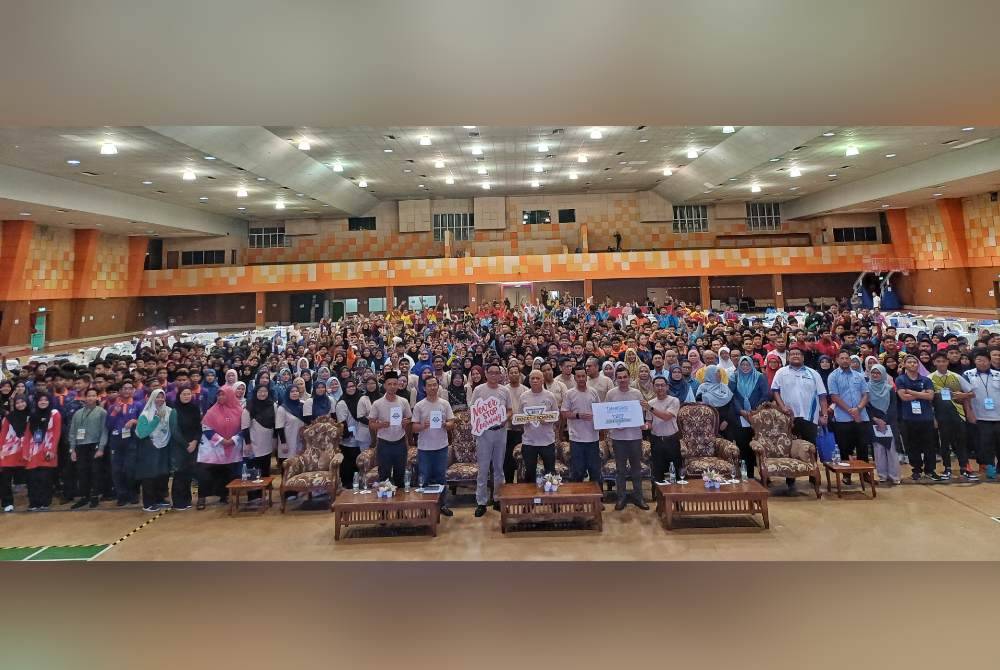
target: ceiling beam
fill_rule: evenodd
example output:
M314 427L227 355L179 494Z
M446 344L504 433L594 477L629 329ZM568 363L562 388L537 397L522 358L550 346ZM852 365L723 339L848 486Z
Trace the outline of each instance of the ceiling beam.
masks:
M377 199L351 181L342 177L292 144L260 126L151 126L153 131L263 177L281 186L285 186L327 204L344 215L360 215L367 212L378 203Z
M195 235L246 235L246 224L241 220L112 190L97 186L0 164L0 198L56 208L163 226Z
M856 181L840 185L782 204L782 216L786 219L800 219L814 216L872 201L881 201L891 205L891 198L896 195L931 188L935 186L1000 170L1000 139L994 139L963 149L955 149L947 153Z
M690 162L683 168L661 182L654 190L675 204L706 199L705 191L716 188L721 184L727 184L730 178L737 177L766 163L770 158L782 155L796 147L804 144L826 131L828 127L808 126L748 126L742 128L714 147Z

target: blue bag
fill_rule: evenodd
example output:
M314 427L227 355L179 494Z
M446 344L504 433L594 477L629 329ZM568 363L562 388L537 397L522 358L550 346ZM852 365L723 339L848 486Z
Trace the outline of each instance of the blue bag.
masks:
M817 433L817 450L820 461L825 463L831 461L835 450L837 446L833 432L822 426L820 426Z

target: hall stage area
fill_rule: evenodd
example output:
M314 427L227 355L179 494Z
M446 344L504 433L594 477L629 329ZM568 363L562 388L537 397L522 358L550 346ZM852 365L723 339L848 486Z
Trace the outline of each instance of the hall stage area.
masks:
M757 528L749 518L683 520L673 532L663 529L654 511L644 512L630 505L621 513L606 505L603 530L533 528L502 535L499 526L499 514L491 510L484 518L473 517L474 501L460 490L452 518L441 518L436 538L419 531L348 528L340 541L334 541L334 514L326 510L304 511L292 504L283 516L276 506L263 515L245 511L230 518L227 505L211 505L204 511L145 513L138 508L117 508L106 502L97 510L73 511L61 505L46 513L21 512L0 516L3 547L60 547L72 545L110 545L93 560L101 561L414 560L576 560L599 561L634 560L852 560L1000 560L1000 522L999 484L985 483L909 484L879 487L876 500L863 499L856 483L842 499L825 492L819 501L806 486L793 498L783 496L784 484L771 486L770 531Z

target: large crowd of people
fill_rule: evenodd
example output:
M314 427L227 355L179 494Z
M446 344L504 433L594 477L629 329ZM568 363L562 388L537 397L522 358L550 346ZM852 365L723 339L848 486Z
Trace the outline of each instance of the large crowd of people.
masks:
M756 470L749 413L769 401L791 417L796 435L815 444L821 430L831 430L842 458L874 459L882 483L901 483L901 463L908 463L913 481L967 480L996 479L1000 437L1000 336L984 330L973 340L940 331L899 336L878 311L851 311L847 304L769 320L668 300L664 303L495 302L461 310L442 305L413 312L400 306L386 313L349 316L308 327L290 327L282 335L166 346L160 338L138 341L133 356L109 356L86 365L30 363L12 372L0 364L0 507L15 512L15 490L26 485L28 511L49 510L55 498L74 509L141 504L144 510L204 508L211 497L226 502L226 485L245 464L267 474L303 449L302 428L325 415L341 423L341 485L356 486L358 456L375 447L379 478L403 486L409 445L416 444L421 483L444 484L454 414L480 399L497 397L508 411L508 421L475 437L478 468L475 516L487 514L493 489L518 477L514 451L520 444L528 482L539 468L554 472L556 443L569 439L572 480L601 480L600 432L593 427L593 403L639 400L646 424L609 430L617 468L616 509L631 503L646 510L640 474L642 440L651 443L653 479L659 481L682 466L676 416L683 403L706 403L720 412L719 434L736 443L749 476ZM559 414L558 421L514 425L510 418L525 406ZM451 516L444 491L441 512Z

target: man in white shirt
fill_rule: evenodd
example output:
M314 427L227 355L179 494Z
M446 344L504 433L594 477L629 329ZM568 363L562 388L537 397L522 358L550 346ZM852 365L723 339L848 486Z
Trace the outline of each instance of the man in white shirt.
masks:
M377 458L380 482L390 478L397 487L403 487L407 457L407 431L412 415L409 403L404 399L396 395L399 376L396 371L386 371L384 385L385 395L372 403L369 415L369 429L376 431L377 445Z
M426 397L414 405L412 429L417 434L418 466L422 486L427 485L440 485L444 486L440 499L440 513L449 518L453 513L447 506L446 472L448 464L448 436L454 425L454 415L450 403L439 395L440 385L436 377L431 377L425 383Z
M503 467L505 483L514 483L517 465L514 455L514 449L522 442L523 426L515 426L508 422L504 463ZM522 372L519 364L512 362L508 369L508 384L504 387L508 390L512 406L512 414L521 412L521 397L526 388L522 383Z
M555 428L557 421L552 422L538 420L524 424L522 443L522 454L524 461L527 482L535 481L538 457L542 459L545 474L555 473ZM544 388L544 377L542 371L534 370L529 375L529 390L522 393L520 401L522 414L539 414L559 411L559 404L554 394Z
M588 385L597 392L600 402L604 402L607 393L614 385L612 381L605 375L601 374L600 365L596 357L589 357L586 363L585 369L588 379Z
M489 496L488 481L491 465L493 472L494 495L504 483L503 465L506 448L506 423L502 423L488 429L475 438L478 470L476 494L477 504L475 516L480 517L486 514ZM481 399L485 400L491 397L498 397L506 409L506 419L509 423L512 412L512 401L508 390L500 385L501 371L498 363L492 362L486 368L486 384L481 384L474 389L469 400L470 407ZM494 501L494 510L499 510L499 503Z
M592 404L600 402L597 392L587 384L587 373L583 367L579 367L574 370L575 386L567 391L561 407L563 417L566 421L569 433L571 470L570 479L577 482L584 481L584 474L589 475L590 481L600 484L602 480L599 434L593 424Z
M656 395L649 403L651 418L651 474L654 481L665 481L670 464L674 465L675 475L680 475L683 462L680 452L680 447L676 417L680 407L680 400L669 394L667 379L663 377L655 377L653 384Z
M771 387L775 401L779 409L793 419L793 431L801 438L816 445L818 425L827 426L828 405L827 391L822 378L817 371L804 366L804 353L798 348L787 351L788 365L779 369L775 374ZM795 486L795 478L786 478L786 484L790 494L794 494Z
M626 493L625 486L627 477L632 480L632 490L631 497L634 505L644 510L650 509L643 499L641 478L642 468L641 460L642 444L642 431L648 428L648 423L640 426L609 429L616 461L616 483L618 498L615 509L620 512L628 503L629 497ZM649 406L644 400L640 391L630 386L630 377L627 369L621 368L614 373L617 385L608 391L604 402L638 401L645 412Z

